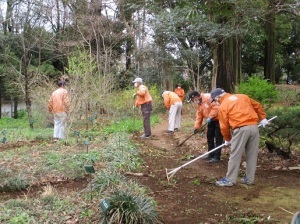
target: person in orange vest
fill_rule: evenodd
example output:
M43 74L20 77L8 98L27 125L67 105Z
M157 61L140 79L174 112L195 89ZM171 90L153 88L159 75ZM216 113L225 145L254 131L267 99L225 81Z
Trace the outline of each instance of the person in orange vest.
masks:
M143 86L143 82L142 78L135 78L134 82L133 80L134 85L137 89L137 91L133 96L133 98L137 99L135 101L134 108L141 107L141 110L143 118L144 133L141 137L141 139L146 139L151 137L150 117L150 116L152 109L152 98L149 92L147 87L144 84Z
M184 101L185 93L184 89L182 88L181 84L177 84L175 87L174 92L178 95L182 102Z
M209 151L223 144L223 137L221 133L220 128L219 122L217 114L218 114L218 106L215 102L211 102L211 97L210 93L200 93L196 91L191 91L188 96L188 100L193 102L197 104L196 120L194 124L194 134L198 133L198 132L203 121L203 119L206 119L207 125L207 132L206 134L208 146L208 151ZM220 161L221 155L221 148L213 152L208 154L207 160L212 163L216 163Z
M211 97L216 103L220 104L218 111L218 116L220 123L221 132L225 140L225 146L231 146L230 154L226 176L219 181L215 181L217 186L232 186L236 184L243 152L245 151L246 157L246 175L241 180L242 184L252 185L254 183L257 161L259 145L259 135L258 122L260 122L264 128L268 124L268 120L266 118L266 114L260 103L243 94L234 94L226 93L222 88L217 88L211 92Z
M176 131L179 131L181 119L182 101L177 94L171 91L167 91L163 90L162 93L162 97L164 101L164 104L167 110L169 110L169 121L168 130L164 133L167 134L173 134L175 130Z
M58 86L59 88L53 92L48 102L48 111L54 115L54 128L53 139L55 142L61 139L65 139L65 133L66 129L67 119L69 113L70 105L69 97L67 89L65 88L66 82L67 81L62 80L58 81Z

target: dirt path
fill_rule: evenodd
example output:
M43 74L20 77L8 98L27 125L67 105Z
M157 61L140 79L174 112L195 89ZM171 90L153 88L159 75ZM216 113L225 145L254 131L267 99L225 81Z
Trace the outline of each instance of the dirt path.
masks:
M258 166L256 176L256 184L250 187L240 184L227 188L217 187L214 183L226 174L229 149L222 149L222 159L220 163L212 164L204 160L200 159L189 165L179 170L169 182L167 181L165 168L169 169L178 167L195 157L207 152L205 136L197 135L192 137L188 140L180 147L175 147L181 142L190 134L192 127L183 125L190 119L189 113L183 117L182 122L183 126L181 131L170 136L162 134L167 128L167 117L164 117L164 122L152 128L153 138L149 140L140 140L137 136L134 141L140 147L145 163L145 167L143 172L148 173L148 177L135 178L141 183L152 189L154 198L157 202L164 223L171 224L222 223L245 223L240 220L256 221L262 223L290 223L293 214L300 209L299 204L300 193L299 189L300 183L300 174L299 170L288 170L287 167L300 165L299 156L293 154L293 158L287 161L283 161L276 155L270 154L264 151L260 151ZM245 172L245 168L242 164L240 173Z

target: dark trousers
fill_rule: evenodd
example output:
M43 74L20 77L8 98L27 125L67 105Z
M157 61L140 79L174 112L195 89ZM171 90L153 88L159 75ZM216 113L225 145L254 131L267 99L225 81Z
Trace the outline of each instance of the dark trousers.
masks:
M152 110L152 106L151 101L150 103L146 103L141 105L141 108L143 119L144 132L147 137L150 136L151 136L150 118L150 114Z
M219 121L212 121L208 123L207 133L208 151L210 151L215 148L221 145L222 145L223 139L220 129ZM209 154L210 159L211 158L215 158L219 160L221 156L221 152L222 148L219 149Z

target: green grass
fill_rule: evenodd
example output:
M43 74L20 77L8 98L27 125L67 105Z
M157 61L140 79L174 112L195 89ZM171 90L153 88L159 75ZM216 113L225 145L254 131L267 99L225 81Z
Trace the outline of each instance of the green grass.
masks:
M143 122L141 116L142 115L136 114L135 118L128 118L115 121L108 125L103 128L103 132L109 134L119 132L123 132L130 133L138 131L141 131L143 128ZM159 115L155 114L150 117L151 125L157 124L157 123L161 122Z

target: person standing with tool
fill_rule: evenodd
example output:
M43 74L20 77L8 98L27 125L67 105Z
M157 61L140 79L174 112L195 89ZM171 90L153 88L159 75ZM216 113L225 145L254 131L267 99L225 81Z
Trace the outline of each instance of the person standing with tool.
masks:
M252 185L254 183L257 161L259 145L259 138L258 121L264 127L269 124L261 104L244 94L232 94L226 93L222 88L217 88L211 92L211 96L212 100L220 104L218 114L220 124L221 132L225 140L225 146L231 146L231 149L226 176L219 181L215 181L217 186L232 186L236 184L243 152L245 151L246 155L246 175L241 180L242 184Z
M65 88L66 84L66 80L61 80L57 83L59 88L53 92L48 102L48 111L54 115L54 129L53 138L54 142L65 138L65 134L66 128L67 118L69 113L70 105L69 97L67 89Z
M142 78L135 78L134 82L133 80L134 85L137 89L137 91L133 96L136 100L135 99L134 109L140 106L141 106L141 108L143 119L144 133L141 137L141 139L146 139L151 137L150 117L150 116L152 109L152 98L147 87L144 84L143 86L143 82Z
M215 102L211 102L211 97L210 93L200 93L196 91L192 91L188 96L189 100L197 104L196 120L194 124L194 134L198 133L198 132L203 121L203 119L206 119L207 125L207 132L206 134L208 146L208 151L210 151L218 146L222 145L223 139L220 129L219 121L217 116L218 112L218 106ZM211 153L210 152L206 159L212 163L216 163L220 161L222 148L221 148Z
M162 93L162 97L164 101L164 104L167 110L169 110L169 119L168 117L169 122L168 129L165 133L166 134L173 134L175 130L176 131L179 131L181 120L182 101L177 94L171 91L167 91L163 90Z

